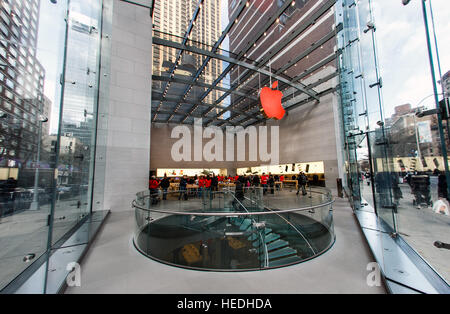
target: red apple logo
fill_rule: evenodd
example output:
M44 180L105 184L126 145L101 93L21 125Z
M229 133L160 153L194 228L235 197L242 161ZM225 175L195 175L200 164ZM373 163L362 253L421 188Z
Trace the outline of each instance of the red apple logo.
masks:
M285 110L282 106L281 102L283 95L282 91L276 90L278 86L278 81L276 81L272 84L272 88L268 87L262 87L260 94L261 110L266 118L274 118L280 121L284 116Z

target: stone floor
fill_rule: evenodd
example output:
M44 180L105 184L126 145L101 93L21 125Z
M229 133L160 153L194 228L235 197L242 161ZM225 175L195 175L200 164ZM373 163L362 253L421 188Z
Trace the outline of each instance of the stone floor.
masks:
M147 258L137 252L132 243L135 215L134 211L112 212L81 264L81 287L69 287L65 293L256 293L386 293L384 286L372 287L365 282L369 272L366 265L374 261L348 202L343 199L338 199L334 205L334 228L336 235L336 242L330 250L315 259L289 267L262 271L240 272L208 272L182 269L162 264ZM295 191L289 196L295 198ZM310 201L306 196L304 201Z

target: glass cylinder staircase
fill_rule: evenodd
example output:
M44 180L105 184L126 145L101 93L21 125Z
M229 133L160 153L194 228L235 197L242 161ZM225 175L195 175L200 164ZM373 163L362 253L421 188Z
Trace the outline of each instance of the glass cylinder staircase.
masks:
M326 251L333 245L335 238L333 227L332 206L333 200L329 191L323 188L311 188L307 196L298 196L293 190L283 189L269 191L265 194L262 188L246 188L243 196L237 197L235 191L228 189L216 192L186 191L188 198L184 199L184 194L177 191L168 192L164 201L159 193L153 195L148 191L140 192L133 202L136 218L136 229L134 237L134 244L137 250L147 257L170 265L200 270L231 271L260 270L286 266L306 261L318 256Z

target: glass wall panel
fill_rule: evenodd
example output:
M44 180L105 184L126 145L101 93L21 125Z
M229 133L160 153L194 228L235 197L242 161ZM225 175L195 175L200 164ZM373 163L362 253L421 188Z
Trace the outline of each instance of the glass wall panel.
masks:
M344 27L339 44L343 52L340 60L341 74L341 96L348 168L348 184L356 209L361 209L365 200L373 207L378 219L387 231L399 236L445 279L449 281L450 273L446 264L450 257L450 252L439 243L450 243L448 189L447 183L449 178L447 148L449 144L448 111L448 81L450 66L450 56L446 41L441 39L450 31L450 8L445 0L423 1L411 1L405 6L401 1L379 0L367 0L353 1L341 0L342 13L338 9L337 17L343 19ZM385 237L380 243L382 247L388 247ZM349 117L355 111L359 117ZM354 73L358 66L362 73ZM359 52L359 59L353 56ZM364 141L358 139L365 135Z
M61 125L59 140L59 151L57 189L57 198L52 242L54 243L79 222L90 212L91 204L93 158L96 136L96 124L97 108L99 52L101 17L101 1L73 0L70 3L68 24L66 64L64 83L64 96L62 108Z
M58 1L57 5L46 1L33 0L31 1L3 0L0 6L0 23L2 31L0 38L0 193L0 290L47 252L51 209L53 201L55 164L56 156L55 148L59 119L53 110L59 106L60 100L61 86L59 82L63 64L62 49L64 45L66 1ZM44 293L44 281L41 281L39 290Z
M80 256L105 216L103 212L92 214L94 158L96 151L100 49L102 26L102 1L74 0L47 1L41 0L20 1L16 0L0 0L0 269L0 292L10 292L19 291L29 293L53 293L58 291L68 272L66 260L75 261ZM99 194L102 190L104 176L100 170L97 180ZM102 204L98 199L96 209L101 209ZM108 83L106 79L104 91L108 91ZM109 65L109 59L105 57L105 66ZM22 283L30 277L30 282ZM105 139L100 142L105 146Z

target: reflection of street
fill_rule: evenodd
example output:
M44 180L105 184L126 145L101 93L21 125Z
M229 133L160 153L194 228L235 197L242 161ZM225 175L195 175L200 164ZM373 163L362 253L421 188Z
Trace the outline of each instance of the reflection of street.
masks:
M48 229L47 222L50 211L50 204L40 205L40 209L35 211L25 210L9 216L0 218L0 246L2 249L0 252L0 289L2 288L22 271L31 264L23 261L24 256L32 253L36 255L32 262L45 252L47 246L48 234ZM59 239L78 221L82 208L78 209L76 205L77 201L72 199L58 202L55 209L55 222L53 232L53 239Z
M449 231L450 223L450 216L434 213L431 206L426 207L424 206L420 209L413 203L414 197L409 186L407 183L398 184L402 192L403 198L399 199L398 212L396 216L398 231L408 243L415 250L440 274L450 283L450 250L442 249L437 248L433 245L435 241L450 243L450 235ZM366 184L361 184L361 193L368 203L372 206L373 204L371 187ZM431 178L431 198L434 203L437 199L437 186Z
M366 206L361 207L361 210L372 212L374 212L372 209L374 208L374 204L373 199L372 189L371 185L366 184L368 183L371 184L370 178L362 181L360 184L361 197L365 200L370 207L370 208Z

